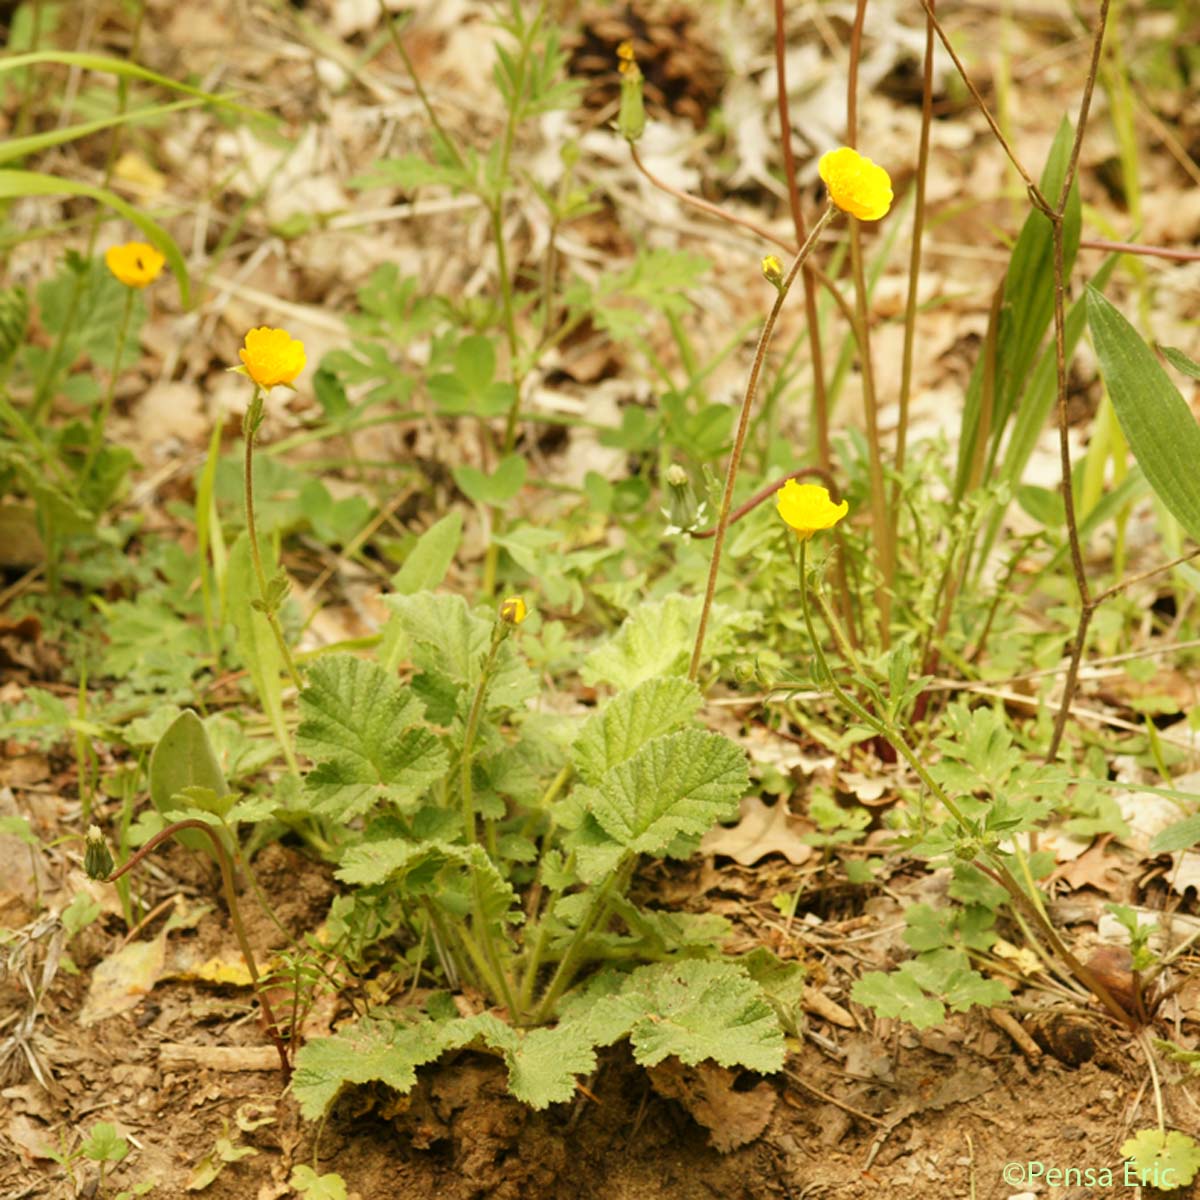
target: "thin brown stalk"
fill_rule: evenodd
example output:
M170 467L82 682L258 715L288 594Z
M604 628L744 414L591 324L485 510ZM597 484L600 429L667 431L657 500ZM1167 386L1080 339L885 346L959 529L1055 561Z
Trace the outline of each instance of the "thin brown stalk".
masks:
M1180 262L1191 262L1200 261L1200 250L1187 250L1125 242L1111 241L1103 239L1080 239L1079 248L1102 251L1108 253L1121 253L1147 257L1153 257Z
M908 292L906 300L895 463L897 477L893 490L892 503L896 516L900 509L896 502L900 487L900 476L905 465L909 407L912 381L916 322L925 220L927 178L932 118L933 85L934 33L932 21L927 18L922 90L922 113L914 191L914 209Z
M938 20L934 11L935 0L921 0L922 6L963 81L992 132L1004 150L1010 161L1021 176L1031 196L1048 208L1038 186L1019 159L997 122L953 46L948 36Z
M1099 68L1110 0L1101 0L1089 69L1082 96L1072 149L1055 208L1043 207L1052 224L1054 280L1054 321L1058 424L1063 496L1073 570L1080 601L1080 615L1062 698L1046 756L1047 763L1057 759L1078 680L1078 672L1092 615L1097 603L1091 595L1083 559L1074 500L1067 411L1068 387L1065 347L1065 305L1064 216L1078 167L1079 156Z
M736 479L745 444L750 415L760 375L779 314L797 274L815 245L822 231L837 210L830 203L818 219L777 291L775 301L764 324L755 353L742 405L726 477L726 482L714 537L713 553L689 671L689 679L694 681L698 676L709 614L712 606L725 536L729 525Z

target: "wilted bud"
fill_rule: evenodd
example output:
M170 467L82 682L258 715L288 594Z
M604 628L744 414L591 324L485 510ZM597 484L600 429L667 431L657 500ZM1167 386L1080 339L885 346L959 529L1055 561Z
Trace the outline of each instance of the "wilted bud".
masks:
M636 142L642 135L646 123L643 95L643 77L634 55L632 44L626 40L618 48L619 69L621 76L621 97L617 125L619 132L630 142Z
M688 532L696 529L702 517L704 505L697 503L688 472L678 464L672 464L667 470L664 477L667 484L667 506L661 510L668 523L668 533Z
M527 608L522 598L518 597L511 597L504 600L501 605L499 611L500 620L506 624L515 626L523 622L527 615Z
M762 259L761 266L762 273L765 279L778 289L781 285L784 277L782 261L776 255L767 255Z
M100 828L92 824L87 830L84 863L85 870L89 878L96 880L106 879L112 872L114 863Z

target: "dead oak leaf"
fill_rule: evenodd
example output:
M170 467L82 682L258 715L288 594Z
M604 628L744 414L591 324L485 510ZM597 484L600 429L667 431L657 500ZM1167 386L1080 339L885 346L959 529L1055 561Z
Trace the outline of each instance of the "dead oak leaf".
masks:
M770 807L756 797L748 796L741 801L740 818L735 826L714 828L701 840L701 853L725 855L744 866L750 866L771 853L780 853L793 865L802 865L813 853L813 848L805 843L799 830L800 822L790 814L786 800L780 799Z

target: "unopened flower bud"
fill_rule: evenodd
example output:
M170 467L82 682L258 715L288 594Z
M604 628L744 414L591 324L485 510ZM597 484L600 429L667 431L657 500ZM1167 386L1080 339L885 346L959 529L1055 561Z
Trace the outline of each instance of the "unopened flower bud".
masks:
M501 605L499 611L500 620L506 624L515 626L523 622L527 615L527 608L523 599L519 597L511 597L504 600Z
M618 48L619 70L621 77L621 96L617 124L618 131L631 143L635 142L642 136L646 121L643 96L643 77L635 58L631 42L623 42Z
M667 470L664 477L667 484L667 506L661 510L668 523L668 533L674 533L692 531L698 526L703 506L698 504L692 488L690 478L685 468L678 464L672 464Z
M114 863L100 828L92 824L87 830L84 863L85 870L89 878L96 880L106 879L112 872Z
M767 255L762 259L761 266L762 274L766 280L778 289L782 284L784 276L782 261L775 255Z

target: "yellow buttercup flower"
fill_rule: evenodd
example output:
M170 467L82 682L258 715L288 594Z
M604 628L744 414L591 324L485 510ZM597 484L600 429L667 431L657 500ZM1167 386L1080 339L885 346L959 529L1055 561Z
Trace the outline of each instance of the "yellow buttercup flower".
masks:
M822 155L818 167L820 177L827 187L833 204L843 211L861 220L877 221L889 211L893 198L891 181L887 171L853 149L842 147Z
M823 486L808 484L798 484L794 479L787 481L783 487L777 491L777 507L781 517L801 540L808 540L815 532L831 528L848 513L848 503L844 500L839 504L834 504L827 489Z
M262 388L269 389L278 385L290 386L307 364L303 343L294 339L284 330L260 326L247 333L244 346L238 353L243 365L240 369Z
M517 626L527 618L527 608L524 601L521 597L509 597L502 602L499 612L500 618L504 623Z
M111 247L105 253L105 262L110 271L122 284L132 288L142 289L155 280L165 264L165 257L151 244L140 242L132 242Z

